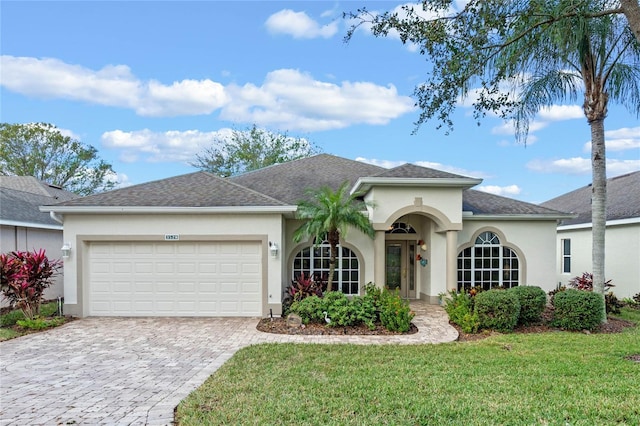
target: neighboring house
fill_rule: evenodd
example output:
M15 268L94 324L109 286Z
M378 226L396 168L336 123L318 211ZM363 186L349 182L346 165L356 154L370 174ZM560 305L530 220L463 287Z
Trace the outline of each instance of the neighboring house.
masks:
M605 244L605 275L616 286L611 289L618 298L631 297L640 292L640 171L627 174L607 180L607 210ZM570 279L585 272L592 273L592 240L591 201L592 189L589 185L543 203L544 207L577 213L576 217L563 220L559 225L557 234L558 266L558 284L566 285Z
M339 290L349 295L363 294L365 283L398 288L403 298L420 298L436 304L440 293L466 286L495 286L538 285L549 291L555 287L556 249L555 238L557 221L570 216L548 208L472 190L481 180L407 164L391 170L326 154L321 154L223 179L203 171L106 192L45 207L63 220L65 240L73 243L72 253L65 263L65 310L80 316L262 316L281 313L283 291L296 274L327 275L329 252L328 243L309 240L295 245L291 236L301 223L295 217L297 202L308 196L307 189L328 186L336 189L345 181L376 206L367 212L376 232L374 240L355 230L343 235L335 279Z
M39 206L70 200L79 196L48 184L30 176L0 176L0 253L6 253L18 250L23 251L30 251L44 249L48 257L54 259L60 259L63 242L62 224L53 219L49 213L40 211ZM44 299L52 299L63 295L63 280L61 275L56 278L54 285L45 291ZM3 299L2 306L7 305Z

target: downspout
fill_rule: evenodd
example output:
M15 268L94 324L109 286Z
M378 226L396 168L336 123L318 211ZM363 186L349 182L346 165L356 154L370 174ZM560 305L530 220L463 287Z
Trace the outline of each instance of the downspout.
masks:
M61 215L56 214L54 211L50 211L50 217L55 221L61 224L62 225L64 221L63 220L63 216Z

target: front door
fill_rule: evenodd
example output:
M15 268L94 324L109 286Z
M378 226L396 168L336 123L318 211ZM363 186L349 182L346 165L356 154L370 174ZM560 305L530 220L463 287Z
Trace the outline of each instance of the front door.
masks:
M416 287L415 283L416 279L416 244L412 241L386 241L386 256L385 273L386 279L385 286L391 290L399 289L401 298L410 299L416 298Z

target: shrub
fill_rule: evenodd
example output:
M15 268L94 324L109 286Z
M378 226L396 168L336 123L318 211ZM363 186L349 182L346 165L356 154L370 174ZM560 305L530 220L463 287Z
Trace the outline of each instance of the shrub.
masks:
M473 298L470 294L464 293L458 293L455 291L449 291L449 297L444 297L445 303L444 308L448 315L450 320L461 327L462 330L466 333L477 333L479 326L478 316L473 312Z
M492 289L478 294L475 298L474 311L477 314L480 328L492 329L504 332L513 330L518 321L520 310L520 304L518 298L514 293L502 290L496 290Z
M355 325L357 321L355 313L351 302L344 293L336 291L326 292L323 299L323 304L330 320L329 326L348 326Z
M520 304L520 313L518 319L518 324L525 325L533 323L540 322L542 314L546 306L547 299L546 294L540 287L534 286L516 286L506 291L508 291L516 295Z
M605 308L607 314L620 314L620 309L623 305L614 294L613 292L608 292L605 296Z
M376 305L374 297L366 293L363 297L354 296L351 301L354 315L357 323L363 323L371 330L375 329L375 323L377 319Z
M61 261L48 259L43 249L38 251L28 252L17 251L6 254L0 254L0 290L12 306L21 310L27 319L32 319L39 314L40 306L45 289L52 285L54 277L62 266Z
M555 295L554 302L554 315L552 324L557 327L569 330L592 330L598 327L602 321L602 305L604 302L602 296L596 293L585 291L581 291L574 289L568 289Z
M319 297L314 295L292 303L289 309L288 308L289 313L294 313L300 316L304 324L308 324L310 322L315 322L324 321L325 302Z
M415 315L410 309L409 303L400 297L398 290L392 291L386 289L383 290L379 304L380 318L381 324L387 329L391 331L407 332L410 328L411 321Z
M323 291L322 293L323 284L321 280L316 280L310 275L306 277L303 272L292 281L291 285L286 288L282 303L283 306L282 311L284 316L290 313L290 307L293 302L302 300L308 297L315 295L321 298Z

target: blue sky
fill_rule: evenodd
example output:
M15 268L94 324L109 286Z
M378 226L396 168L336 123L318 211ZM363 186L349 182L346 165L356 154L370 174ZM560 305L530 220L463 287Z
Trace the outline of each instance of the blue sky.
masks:
M591 182L589 152L590 129L579 105L558 105L540 113L532 124L527 146L516 144L511 125L495 117L486 117L478 127L463 101L456 110L452 134L436 128L437 123L424 124L415 136L411 134L418 114L411 96L415 85L423 81L430 64L410 46L403 46L397 38L378 39L360 30L348 44L342 42L349 25L341 14L364 6L373 11L393 10L403 2L243 1L207 1L185 2L153 1L61 2L1 1L1 121L12 123L49 122L98 150L100 157L112 164L122 185L135 184L195 171L188 163L217 137L228 134L230 129L243 130L255 124L268 130L310 140L324 152L389 167L408 162L485 179L479 189L530 202L542 202ZM612 104L605 122L609 177L640 170L640 120L620 107Z

